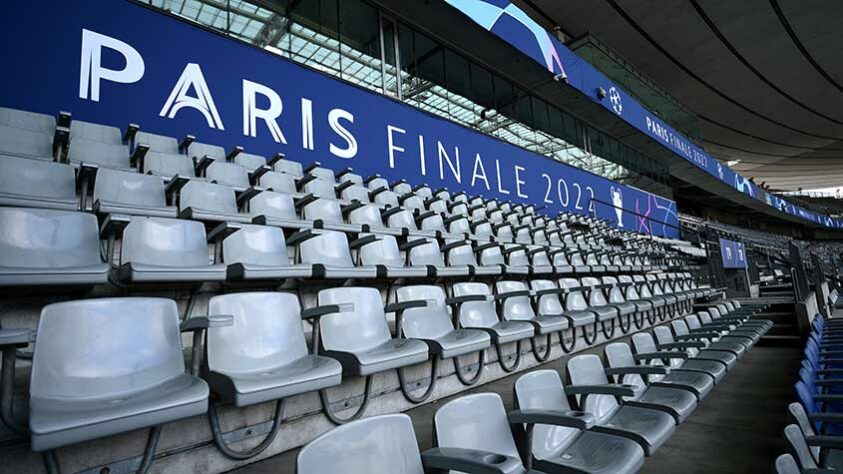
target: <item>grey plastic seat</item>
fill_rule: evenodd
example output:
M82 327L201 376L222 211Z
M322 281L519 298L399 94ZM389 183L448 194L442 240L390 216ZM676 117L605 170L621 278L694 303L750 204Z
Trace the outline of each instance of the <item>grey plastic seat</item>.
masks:
M731 351L716 350L708 349L706 342L694 339L681 341L676 340L670 328L666 326L653 327L653 334L659 347L671 350L675 349L686 352L694 359L715 361L726 365L727 370L732 368L737 361L737 355Z
M13 127L22 130L26 130L39 133L52 134L55 130L57 124L56 118L50 115L15 109L10 108L0 107L0 126L4 126Z
M294 176L289 174L271 171L263 174L258 180L258 183L261 188L271 191L293 195L298 194L296 182Z
M204 161L211 161L218 160L222 162L226 161L226 152L221 146L214 145L193 141L187 146L186 155L197 163Z
M351 181L346 181L336 187L340 194L340 198L346 201L358 201L362 203L369 203L370 201L368 189L361 185L355 184Z
M201 222L148 217L133 217L122 231L122 243L119 262L118 278L124 282L135 283L146 283L223 281L226 277L226 266L222 264L210 264L205 229Z
M726 324L716 325L711 319L708 311L687 315L684 320L689 330L693 334L706 333L719 334L719 341L724 341L737 342L743 345L748 350L752 349L762 335L751 329L739 329L738 327ZM703 327L703 319L708 323ZM705 316L701 316L704 312Z
M131 159L128 146L121 144L113 144L79 138L71 141L68 152L68 160L71 164L80 165L78 164L92 165L103 168L130 170L132 169Z
M110 266L101 257L98 223L94 215L76 212L42 209L0 208L0 286L47 285L90 285L107 283Z
M593 344L597 337L597 328L599 321L599 316L589 308L585 294L585 288L581 286L579 281L574 278L561 278L559 281L559 288L567 290L565 297L565 315L571 318L576 327L592 326L590 337L586 328L581 331L587 344Z
M503 269L497 265L484 266L477 263L472 242L468 240L448 240L442 248L445 254L445 261L448 266L458 266L456 267L467 266L470 270L472 275L484 277L500 275Z
M585 430L574 427L575 422L567 425L536 424L533 430L531 452L534 460L533 464L536 468L547 472L608 473L635 473L642 467L645 455L641 446L633 440L599 431L601 427L595 426ZM518 409L527 411L537 410L559 414L580 420L587 419L582 413L571 409L559 374L554 370L536 370L523 375L517 379L514 386L516 405Z
M22 158L0 154L0 206L19 207L30 207L72 211L79 209L76 193L76 182L74 170L70 165Z
M426 266L405 266L406 258L402 256L395 237L391 235L379 235L368 233L360 233L358 239L349 245L358 248L357 261L359 265L368 267L372 266L377 268L377 278L423 278L428 276L428 270Z
M86 140L113 145L123 145L123 133L116 127L77 120L73 120L70 129L70 137L71 141L78 140Z
M447 266L442 255L438 241L434 238L422 237L420 238L414 238L403 244L400 248L408 252L408 261L411 266L426 266L428 269L428 276L442 278L458 278L467 277L470 273L470 269L467 265L453 266Z
M338 424L361 416L370 398L373 374L428 361L428 346L421 340L393 338L386 320L380 293L375 288L357 287L341 287L320 290L318 294L318 306L305 311L302 316L306 318L315 318L314 331L321 342L320 354L336 359L342 364L344 374L366 377L364 401L352 416L343 420L336 417L328 400L326 391L320 391L323 408L330 419ZM314 342L314 347L320 347L318 342Z
M297 179L303 177L304 173L302 165L298 162L285 159L281 159L276 161L273 165L273 171L287 174L292 176Z
M304 228L312 226L311 222L299 219L293 198L291 195L284 193L265 191L252 197L248 202L248 211L254 223L285 228L298 229Z
M497 313L494 300L487 285L483 283L473 282L454 283L452 288L453 296L449 301L454 307L455 317L461 327L480 329L489 333L495 345L499 363L502 369L507 372L513 371L520 363L521 356L520 341L532 338L536 331L530 322L511 320L501 320ZM502 345L507 343L516 343L515 354L507 357L513 361L508 366L505 362Z
M488 242L486 243L478 243L475 248L478 255L478 261L481 266L497 266L501 268L503 274L517 276L525 276L530 274L530 268L527 264L521 265L514 265L507 263L500 244L495 242Z
M252 173L268 165L265 157L259 155L240 152L234 158L233 163L234 163L244 168L248 173Z
M213 161L204 171L204 176L207 181L211 183L218 184L231 187L239 191L245 190L250 186L250 182L248 172L245 168L235 163L230 163L222 161Z
M179 325L179 314L175 301L159 298L105 298L52 304L42 310L33 360L30 391L30 425L32 450L41 451L202 414L207 410L208 386L201 379L185 373Z
M395 229L386 227L384 223L382 212L380 207L374 204L364 204L355 202L344 207L342 211L347 217L348 223L352 225L357 226L364 232L371 232L379 234L389 234L395 236L403 235L402 229Z
M570 323L568 318L559 314L537 314L533 308L532 297L535 292L531 291L527 282L519 281L497 281L495 285L496 297L501 303L501 314L504 320L519 321L524 321L533 325L536 335L546 335L545 348L544 352L539 351L538 344L535 339L531 340L532 350L537 360L542 362L548 359L551 353L551 337L553 333L560 333L568 328Z
M210 222L222 222L226 221L248 223L252 218L248 215L239 213L234 189L230 187L197 180L189 180L179 191L177 197L179 218Z
M560 344L564 352L569 353L576 347L577 338L576 337L577 327L572 318L568 316L560 296L566 293L567 289L561 289L551 280L538 279L530 281L530 288L535 293L536 301L536 310L538 314L550 316L560 316L568 320L567 328L571 331L570 344L566 343L564 333L560 332Z
M816 438L817 434L814 424L805 410L802 404L797 401L788 405L788 411L791 416L802 433L804 438L812 441L808 445L808 449L813 460L818 464L823 463L826 467L839 470L843 467L843 439L837 436L821 438ZM828 441L824 444L822 441Z
M311 194L316 197L325 199L336 200L337 198L335 188L335 183L324 178L320 178L314 175L308 175L299 180L298 184L302 193L307 194Z
M51 161L55 160L54 145L54 137L53 132L49 133L23 129L16 127L0 124L0 154L15 156L36 160Z
M578 395L579 409L595 416L597 425L611 433L629 438L641 445L647 456L652 455L672 434L676 428L674 418L664 412L626 404L617 397L632 396L636 392L632 386L609 383L599 356L592 354L586 354L573 357L567 362L567 370L571 385L565 388L565 392L570 395Z
M298 454L296 473L301 474L318 474L333 473L356 474L424 474L424 470L411 420L406 414L393 414L373 417L352 422L327 432L307 444Z
M172 137L154 134L148 132L140 131L135 134L133 141L135 147L141 144L146 145L149 149L150 152L157 152L167 154L177 155L180 154L178 141Z
M635 395L628 397L624 397L625 402L634 402L634 404L663 411L671 415L679 425L696 409L698 399L695 393L676 386L662 385L655 381L650 381L649 375L664 375L669 374L670 369L666 367L658 368L651 366L641 366L636 363L629 345L621 342L607 344L604 349L605 358L608 365L606 373L614 378L617 383L635 386Z
M588 309L598 315L598 320L601 325L601 330L604 336L608 339L613 338L615 331L616 321L620 316L620 309L614 305L609 303L603 290L611 287L611 285L602 283L598 278L592 277L583 277L580 281L583 287L587 287L588 299ZM611 323L608 330L606 326L607 322Z
M175 207L167 205L163 180L156 177L116 170L102 169L98 171L93 193L93 212L100 214L122 214L158 217L176 217L177 211Z
M726 374L726 366L718 361L695 359L691 359L689 355L683 351L659 349L651 334L644 332L633 335L632 342L635 352L633 357L635 361L645 365L657 367L666 367L670 369L670 373L666 375L656 374L650 374L650 381L671 386L676 386L693 392L699 400L703 399L713 388L716 383Z
M403 370L399 369L399 381L402 391L407 399L415 403L420 403L432 395L438 379L438 364L441 359L453 358L456 375L463 384L472 385L478 381L485 367L485 350L491 346L491 337L482 330L472 329L455 329L448 311L445 293L441 287L428 285L403 286L396 291L396 303L387 306L386 311L395 311L396 333L401 337L422 340L428 347L428 351L433 357L431 365L430 382L424 393L418 396L411 394ZM458 356L479 352L478 368L473 377L468 378L464 375Z
M195 170L192 160L183 155L164 153L153 151L149 151L144 157L140 168L142 173L157 176L169 180L176 176L186 179L192 179L196 177Z
M789 451L793 453L800 468L802 473L809 473L836 472L836 469L826 463L818 463L814 457L811 450L812 446L829 447L840 447L843 443L833 437L811 437L811 446L799 426L795 424L791 424L784 428L784 437L790 447Z
M376 278L377 274L377 267L371 266L354 266L346 234L338 231L304 229L292 235L287 241L288 245L298 246L296 263L311 266L313 278L332 279Z
M210 328L207 335L207 356L208 374L206 378L212 390L230 399L239 407L280 399L341 384L342 367L337 361L323 356L309 354L302 329L299 300L294 294L279 292L248 292L215 296L209 300L208 314L225 314L233 316L233 326ZM253 349L244 350L245 346Z
M240 226L222 240L222 249L221 256L223 261L227 266L227 279L232 280L262 280L267 279L274 280L292 278L311 278L313 268L309 265L295 265L291 264L283 231L275 227L244 224Z
M296 207L300 209L303 220L312 221L313 227L352 233L360 232L361 228L359 225L349 224L344 221L343 213L339 201L330 198L318 197L311 195L307 195L296 203Z

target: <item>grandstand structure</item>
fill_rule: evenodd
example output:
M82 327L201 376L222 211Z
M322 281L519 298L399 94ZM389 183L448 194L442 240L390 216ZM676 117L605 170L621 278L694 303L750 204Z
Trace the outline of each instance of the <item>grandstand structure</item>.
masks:
M97 473L163 472L319 473L531 473L738 472L770 469L784 474L833 470L843 444L836 410L843 226L834 198L818 206L800 193L768 192L708 142L692 107L640 71L608 42L565 34L546 1L439 0L412 3L383 0L89 0L54 4L49 12L23 1L7 6L1 35L16 73L0 77L0 472Z

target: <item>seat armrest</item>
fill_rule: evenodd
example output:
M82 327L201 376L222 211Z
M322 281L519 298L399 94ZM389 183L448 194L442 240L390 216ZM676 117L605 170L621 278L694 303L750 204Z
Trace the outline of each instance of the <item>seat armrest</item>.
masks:
M679 359L685 360L690 358L688 354L684 352L670 351L660 351L656 352L638 353L633 356L634 360L639 361L643 361L648 362L652 360L656 360Z
M137 133L140 129L139 124L129 123L124 133L122 138L124 142L128 143L132 141Z
M525 296L530 297L535 295L535 292L531 290L518 290L497 294L493 296L496 301L503 301L510 298L515 297L521 297Z
M513 245L513 246L502 248L502 255L507 256L512 253L519 251L524 251L525 249L523 245Z
M178 175L174 175L168 182L165 188L165 194L170 197L180 192L183 187L190 181L189 177Z
M815 446L823 448L842 450L843 448L843 436L816 435L814 436L806 436L805 440L808 446Z
M208 233L207 238L207 242L218 242L223 240L238 230L242 229L242 225L240 223L226 222L222 222L215 227Z
M385 209L382 214L384 218L388 218L397 213L405 210L401 207L390 207L392 208Z
M186 153L190 145L196 140L195 136L191 135L186 135L183 140L179 143L179 151L183 153Z
M623 367L612 367L604 369L607 375L665 375L670 373L670 369L668 367L654 366L627 366Z
M722 336L720 333L712 331L707 331L699 330L686 335L675 335L673 339L680 342L683 341L692 341L702 339L716 339Z
M559 411L536 409L522 409L512 411L508 413L508 419L510 424L542 424L574 428L576 429L585 430L592 428L596 423L596 418L590 413L579 411Z
M105 219L100 229L100 234L102 238L110 238L120 233L131 221L131 217L126 215L114 214L110 214Z
M72 119L72 113L65 111L59 111L57 115L56 120L57 126L64 127L70 127Z
M240 192L237 194L236 201L238 206L242 206L246 202L250 201L254 197L258 195L264 191L264 189L260 187L256 186L251 186Z
M319 234L314 232L312 229L303 229L292 234L286 241L287 245L295 246L299 245L305 241L318 236Z
M685 350L692 348L703 349L707 347L706 343L699 341L688 341L684 342L677 342L661 344L657 344L657 350L672 350L674 349Z
M452 471L474 473L505 474L525 473L523 465L520 459L486 451L462 448L447 448L433 448L421 453L421 457L425 472Z
M460 305L466 302L472 302L489 301L493 298L489 295L485 295L478 294L474 295L467 295L452 297L446 299L446 304L452 306L456 305Z
M268 165L263 165L253 170L250 174L250 179L256 183L264 175L273 169Z
M375 235L368 235L354 240L349 243L349 249L356 249L377 241L381 240L383 239Z
M346 216L350 213L365 206L365 205L358 200L355 199L350 203L346 205L342 206L341 210L344 216Z
M609 395L618 397L631 396L635 396L635 386L627 384L603 384L601 385L569 385L564 387L565 393L569 395Z
M312 194L307 194L295 202L295 207L299 210L314 202L320 199Z
M143 160L148 152L150 148L148 144L141 143L136 145L134 150L130 158L130 165L139 169L142 170L142 166Z
M479 245L475 247L475 251L480 252L482 252L488 249L489 249L500 246L501 245L495 242L488 242Z
M267 165L270 167L274 167L274 166L277 162L282 160L286 158L285 154L278 152L280 153L276 153L273 157L267 159Z
M448 226L449 225L454 222L463 219L465 219L465 216L459 215L455 215L444 219L444 225Z
M424 238L419 238L421 239L417 239L410 241L408 241L399 245L399 250L406 251L418 246L427 244L428 240Z
M35 331L28 329L0 329L0 351L12 350L25 347L30 343L35 342Z
M427 211L420 213L416 216L415 217L416 222L420 222L430 217L437 215L437 212L433 211ZM384 188L379 188L382 189L386 189ZM374 190L373 193L375 192Z
M58 126L55 128L52 147L53 158L57 161L62 161L62 156L63 152L67 147L69 143L69 139L70 131L69 127L63 126Z
M458 247L465 246L471 246L470 242L466 240L459 240L461 241L457 241L446 244L440 249L445 252L446 252Z
M210 328L215 328L219 327L232 326L234 318L233 315L224 315L193 316L186 319L180 324L180 331L183 332L198 331Z
M428 300L410 300L406 301L393 303L388 304L384 309L385 313L402 312L407 309L414 308L428 307Z
M242 146L236 146L230 150L226 156L226 160L229 161L233 161L236 156L237 156L245 150Z
M335 184L334 190L335 188L335 192L339 193L348 188L354 185L354 182L350 181L345 181L341 183L336 185Z
M370 200L371 199L373 199L378 195L389 190L386 186L382 186L373 190L369 191Z
M309 174L311 171L322 166L320 161L314 161L304 169L304 172Z
M200 158L194 158L194 165L197 176L201 176L207 168L209 166L215 161L215 159L207 155Z
M317 306L303 310L301 313L301 319L308 319L319 318L327 314L347 312L353 311L354 307L353 303L343 303L341 304L327 305Z

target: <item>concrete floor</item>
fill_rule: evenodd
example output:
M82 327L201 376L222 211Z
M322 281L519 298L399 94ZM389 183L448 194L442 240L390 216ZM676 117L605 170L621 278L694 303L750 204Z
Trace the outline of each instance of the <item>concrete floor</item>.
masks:
M800 358L800 350L793 348L758 346L744 356L736 366L697 408L655 455L646 460L642 473L747 473L770 472L776 457L785 451L782 430L789 422L786 412L786 405L793 400L792 384L796 380ZM412 418L421 451L432 447L432 422L434 411L451 398L424 405L406 412ZM294 474L296 449L233 471L239 474ZM472 392L498 392L508 407L512 408L512 386L518 374L475 388ZM544 365L563 372L567 357ZM603 348L598 347L585 352L599 353Z

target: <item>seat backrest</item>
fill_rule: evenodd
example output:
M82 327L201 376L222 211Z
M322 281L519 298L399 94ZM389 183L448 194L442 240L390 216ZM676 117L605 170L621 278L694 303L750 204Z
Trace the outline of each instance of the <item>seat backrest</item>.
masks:
M275 227L243 224L239 229L223 240L222 249L223 261L227 264L239 263L263 266L288 266L290 263L283 231ZM224 313L212 313L216 314L226 314Z
M816 435L816 432L802 404L794 402L788 405L788 411L793 419L799 427L805 437ZM820 446L810 446L809 448L815 460L819 463L820 457Z
M0 107L0 126L12 127L38 133L49 134L53 134L56 127L56 122L55 117L49 115L20 110L8 108Z
M700 312L696 314L698 315L699 319L702 324L708 324L713 323L710 312L708 311L700 311Z
M635 285L626 285L625 297L627 301L642 299L638 292ZM632 277L625 275L620 275L618 278L621 283L632 283L633 281Z
M525 249L522 245L516 244L504 244L505 249L510 250L507 256L507 264L515 266L527 266L530 262Z
M436 239L428 238L423 238L427 243L413 247L409 251L409 262L411 266L424 266L428 265L441 268L445 266L444 258L443 258L440 247Z
M411 194L404 198L401 204L405 209L412 210L417 210L423 213L426 209L425 208L423 199L417 195Z
M296 178L301 178L304 174L302 165L298 162L285 159L282 159L275 162L273 166L273 170L277 172L288 174Z
M632 351L627 343L621 342L616 342L605 345L604 354L609 367L632 367L636 366ZM640 374L624 374L618 383L635 385L638 387L644 387L646 383Z
M408 183L403 180L393 184L393 191L400 196L406 196L413 193L412 186ZM375 186L368 189L376 189L381 186ZM412 195L416 198L418 196Z
M226 155L225 151L222 147L214 145L197 142L193 142L188 146L187 153L187 157L194 159L200 159L207 156L215 160L224 162L226 159Z
M446 202L440 199L435 199L427 203L427 207L429 211L435 212L439 214L450 215L450 210L449 212L448 206Z
M335 173L331 169L319 166L317 166L310 169L309 173L319 179L328 182L332 185L336 184L336 180Z
M0 153L37 159L51 161L53 158L53 135L45 133L3 125L0 125Z
M571 410L558 372L554 370L535 370L520 376L516 381L514 387L516 401L518 409L527 410L535 409L563 413ZM533 428L532 453L538 459L550 459L563 447L569 445L571 438L577 435L581 430L573 428L539 424Z
M248 172L245 168L237 164L220 161L215 161L209 165L205 173L206 179L212 183L241 188L247 188L250 184Z
M359 248L359 261L361 265L384 265L388 267L404 267L404 260L402 257L395 237L391 235L377 235L377 240L367 244ZM368 236L374 236L376 234L360 233L358 238L364 238Z
M380 208L374 204L365 204L362 206L349 212L348 213L348 222L352 224L364 225L368 225L371 230L386 229L383 220Z
M301 263L310 264L321 264L330 266L345 267L354 267L348 245L348 241L345 233L336 231L314 230L315 237L309 239L301 243L299 253Z
M120 144L112 144L82 139L78 139L71 143L68 153L68 160L73 163L86 163L95 164L102 168L131 169L131 166L128 146Z
M795 456L802 469L817 469L818 465L814 459L803 434L798 425L792 424L784 428L784 436L789 445L791 451Z
M558 294L546 294L538 297L537 311L539 315L559 315L565 312L565 308L563 306ZM541 280L532 280L530 283L531 289L537 291L557 288L556 284L552 281L543 279Z
M449 266L456 266L465 265L474 266L478 264L470 241L463 241L464 245L460 245L447 250L447 256L446 261ZM453 242L452 240L447 240L446 244Z
M565 307L567 311L571 311L584 310L588 308L588 303L582 290L573 290L568 293L565 299ZM565 288L572 289L580 287L580 282L574 278L562 278L558 280L560 288Z
M336 200L335 184L331 181L318 178L305 183L301 191L307 194L312 194L317 197L327 199Z
M448 447L480 450L508 456L519 459L519 454L510 429L505 408L499 395L495 393L476 393L458 398L445 404L439 408L434 416L434 428L438 447Z
M251 198L249 202L249 212L251 216L264 216L279 219L296 220L298 219L294 202L292 196L288 194L268 191L264 191Z
M351 201L356 200L362 203L370 203L369 192L363 185L355 184L345 188L341 192L341 198L347 201Z
M501 313L505 320L532 320L537 317L533 309L531 298L530 296L513 296L504 300L501 305ZM529 290L527 282L521 281L496 281L495 286L497 295L517 291L524 291Z
M266 161L265 157L258 155L247 153L243 153L241 152L236 155L233 161L236 164L246 169L248 172L252 172L259 168L266 166Z
M462 304L459 309L458 319L462 327L491 327L500 322L496 310L494 301L490 299L487 301L481 301L467 302ZM479 295L490 296L491 294L487 285L483 283L475 282L463 282L454 284L452 290L455 297L470 295Z
M211 298L208 305L208 314L213 315L225 314L234 316L232 326L209 328L207 332L207 361L210 371L225 371L258 373L287 365L308 354L300 316L300 304L296 295L284 292L245 292L220 295Z
M275 172L273 171L264 173L258 180L259 186L264 189L276 192L284 193L292 195L298 193L294 176L285 173Z
M124 230L123 235L120 260L121 264L132 263L137 263L169 267L177 266L194 267L202 267L210 265L204 225L200 222L174 219L143 217L133 217Z
M228 186L210 183L198 180L190 180L179 192L178 206L180 211L189 208L223 214L237 214L238 212L234 189Z
M683 318L685 322L688 329L691 330L699 329L702 327L698 318L696 314L692 314L686 316Z
M396 292L396 299L399 303L409 301L424 300L428 303L426 307L405 309L403 313L403 335L408 338L434 339L449 334L454 328L445 302L446 298L445 292L441 287L433 285L415 285L398 288Z
M329 198L320 198L304 206L302 210L302 217L306 220L321 220L325 222L336 223L343 223L344 221L339 201Z
M377 194L374 198L374 203L384 207L399 207L398 196L392 191L384 191Z
M405 414L391 414L371 417L351 422L334 428L308 443L298 454L296 473L301 474L320 474L333 473L356 474L423 474L424 472L411 419Z
M97 218L91 214L43 209L0 208L0 250L0 267L35 268L65 268L102 264Z
M135 147L140 144L148 145L150 151L175 155L180 154L178 142L175 138L141 131L140 131L135 134L133 143Z
M418 229L411 211L405 209L389 214L387 221L388 228L399 229L405 228L411 231L419 230Z
M493 265L501 265L506 263L499 244L492 244L487 247L480 250L478 258L480 265L488 266Z
M42 310L38 328L38 342L35 346L32 369L30 391L33 401L39 399L83 400L119 396L122 400L184 372L181 337L179 330L179 313L175 302L167 298L102 298L55 303L47 306Z
M576 356L570 359L567 364L568 375L572 385L603 385L608 383L600 357L594 354L585 354ZM579 407L584 411L594 414L601 421L605 421L616 411L619 406L614 396L606 395L591 395L586 398L585 406Z
M143 160L143 166L142 173L149 174L166 178L170 178L177 175L189 178L195 177L195 169L192 160L183 155L163 153L153 151L149 151L145 156Z
M70 132L71 147L73 141L80 139L114 145L122 145L123 142L121 130L115 127L76 120L71 123Z
M679 320L677 321L672 321L671 326L675 334L681 336L688 335L690 331L687 323L683 320Z
M7 194L20 198L27 197L50 199L61 199L75 202L76 196L75 175L73 167L65 164L14 157L0 154L0 195ZM35 207L44 207L44 204L35 200L26 206Z
M589 291L589 299L588 306L604 306L608 304L608 302L602 289L595 287L601 285L601 283L599 279L592 277L583 277L581 280L582 285L592 287Z
M801 474L801 469L800 469L792 455L788 454L782 454L776 459L775 463L776 473L779 474Z
M98 171L93 196L95 202L101 200L128 206L163 207L167 206L164 183L159 177L103 168Z
M328 351L357 352L371 349L393 338L392 337L384 315L383 303L378 289L365 287L343 287L320 290L318 294L318 302L319 306L332 305L340 305L341 312L328 314L321 317L320 330L323 347Z

